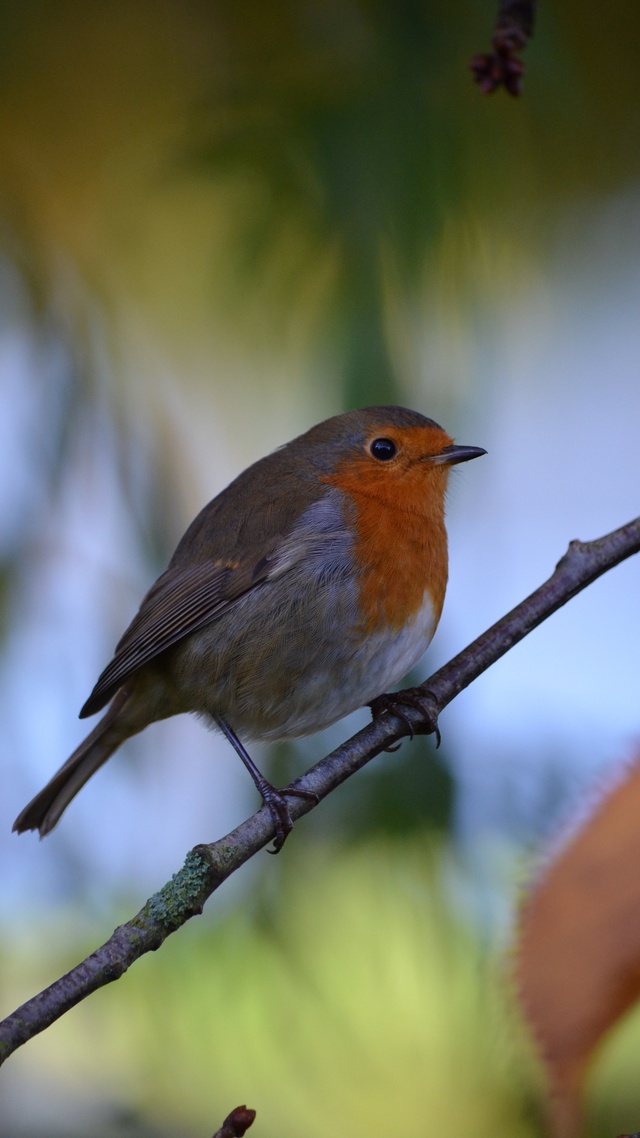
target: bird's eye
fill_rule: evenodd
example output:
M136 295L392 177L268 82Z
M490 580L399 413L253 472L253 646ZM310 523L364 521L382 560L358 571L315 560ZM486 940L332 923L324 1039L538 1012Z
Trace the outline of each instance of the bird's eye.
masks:
M372 456L378 460L384 462L394 458L397 452L396 444L389 438L384 437L374 439L371 443L369 449Z

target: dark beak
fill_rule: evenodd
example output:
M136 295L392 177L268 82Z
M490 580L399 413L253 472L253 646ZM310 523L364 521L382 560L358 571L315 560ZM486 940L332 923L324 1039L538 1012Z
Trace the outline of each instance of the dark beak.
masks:
M446 446L439 454L430 457L429 460L432 464L444 464L451 465L466 462L481 456L487 453L483 448L471 446L457 445Z

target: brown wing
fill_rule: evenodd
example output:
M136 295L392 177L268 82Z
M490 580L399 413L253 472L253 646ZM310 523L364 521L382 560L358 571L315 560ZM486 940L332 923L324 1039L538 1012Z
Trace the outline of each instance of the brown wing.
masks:
M120 686L138 669L182 638L208 623L225 611L238 599L266 579L272 566L271 558L264 557L256 566L222 566L211 561L183 569L170 568L157 581L145 597L137 614L119 642L113 659L101 675L80 713L81 718L94 714L106 705Z
M284 572L318 542L319 536L339 526L340 510L322 511L319 519L304 523L306 512L313 503L331 498L311 467L310 475L297 452L302 440L298 440L250 467L199 513L183 536L166 572L159 577L142 602L141 607L117 646L114 658L104 671L80 713L81 718L98 712L133 673L172 645L228 610L239 598L275 574Z

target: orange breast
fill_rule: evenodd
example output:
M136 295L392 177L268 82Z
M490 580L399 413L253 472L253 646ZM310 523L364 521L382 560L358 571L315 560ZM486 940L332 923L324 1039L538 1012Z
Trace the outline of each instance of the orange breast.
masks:
M448 576L447 538L444 522L444 505L448 468L418 462L392 469L364 455L324 479L344 492L352 502L355 533L354 549L363 625L368 633L382 627L398 631L421 611L426 591L429 596L437 625L442 609Z

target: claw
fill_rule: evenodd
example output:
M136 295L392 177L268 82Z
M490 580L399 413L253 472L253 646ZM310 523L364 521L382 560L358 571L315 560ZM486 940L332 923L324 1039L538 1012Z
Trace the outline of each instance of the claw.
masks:
M437 718L433 711L432 701L434 697L429 692L419 688L410 688L399 692L382 694L374 699L369 705L374 719L386 713L394 715L404 723L410 740L414 738L416 729L411 721L405 713L403 707L416 709L423 715L426 721L425 726L418 729L420 734L435 734L436 748L440 747L441 735L438 725ZM398 748L394 746L384 749L390 751Z
M273 842L273 848L266 851L272 854L276 854L281 850L288 835L294 826L284 795L266 782L260 789L264 804L269 808L275 827L275 836Z
M264 779L259 788L264 803L270 810L276 831L273 843L273 848L266 851L271 854L277 854L282 848L286 839L293 828L293 822L285 799L286 795L302 798L318 803L319 799L315 793L291 788L284 788L281 792Z
M374 719L379 717L385 713L393 714L403 722L407 730L410 741L414 739L415 733L413 725L401 707L402 701L397 698L402 693L390 693L388 694L383 694L372 701L369 705ZM386 750L394 750L398 749L399 743L391 748L386 748Z

